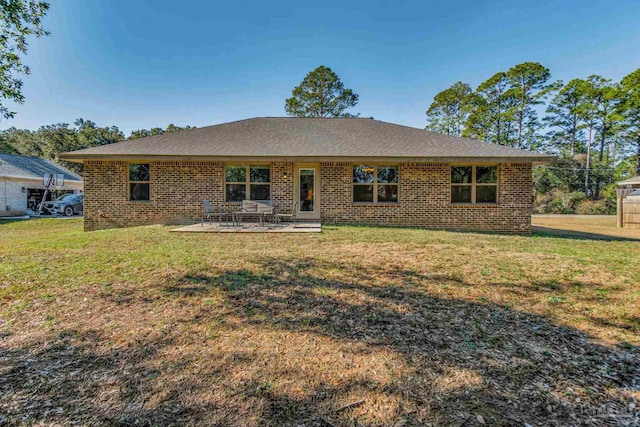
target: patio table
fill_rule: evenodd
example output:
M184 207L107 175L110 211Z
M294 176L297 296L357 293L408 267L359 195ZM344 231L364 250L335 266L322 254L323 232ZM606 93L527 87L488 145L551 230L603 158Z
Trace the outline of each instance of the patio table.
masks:
M260 226L264 226L264 221L266 214L267 213L257 212L243 212L237 211L239 212L234 212L232 213L233 225L235 226L239 226L241 225L242 217L245 216L249 216L258 217Z

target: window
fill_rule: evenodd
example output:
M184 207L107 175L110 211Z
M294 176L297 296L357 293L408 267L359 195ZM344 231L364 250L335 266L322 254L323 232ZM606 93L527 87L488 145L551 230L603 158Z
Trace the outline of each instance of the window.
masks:
M353 167L353 201L360 203L398 203L398 183L399 177L398 166L379 166L357 165Z
M129 164L129 201L150 201L150 172L149 164Z
M227 202L239 202L243 200L270 200L270 165L226 165L225 170L225 194Z
M451 203L497 203L498 189L498 173L497 166L451 166Z

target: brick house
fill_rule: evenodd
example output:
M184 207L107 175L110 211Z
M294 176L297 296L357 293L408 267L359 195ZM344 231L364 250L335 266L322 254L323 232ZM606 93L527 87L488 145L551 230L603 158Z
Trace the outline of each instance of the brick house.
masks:
M335 118L254 118L245 120L116 143L62 154L61 159L84 163L85 209L85 230L152 224L184 223L198 220L201 215L201 200L208 199L220 209L232 209L244 199L253 200L269 199L279 211L287 211L296 206L298 218L325 223L350 223L374 225L413 226L438 229L480 230L529 234L531 229L532 191L532 164L549 161L546 155L369 119Z

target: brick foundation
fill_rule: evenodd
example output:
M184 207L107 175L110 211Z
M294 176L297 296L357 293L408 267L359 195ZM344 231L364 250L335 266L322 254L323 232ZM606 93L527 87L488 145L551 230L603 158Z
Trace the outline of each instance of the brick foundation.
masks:
M528 234L531 230L532 181L530 163L499 164L499 203L495 205L450 204L450 165L446 163L400 163L399 204L356 204L352 202L352 163L323 162L320 169L321 185L320 210L323 223L355 223L373 225L415 226L424 228L473 230ZM237 206L224 203L224 164L219 162L150 162L150 202L132 202L128 200L128 167L126 162L114 161L87 161L84 166L85 203L84 212L85 230L155 224L187 223L199 220L202 212L201 199L208 199L217 207ZM294 164L290 162L273 162L271 166L271 191L273 203L283 210L290 210L293 202L293 176Z

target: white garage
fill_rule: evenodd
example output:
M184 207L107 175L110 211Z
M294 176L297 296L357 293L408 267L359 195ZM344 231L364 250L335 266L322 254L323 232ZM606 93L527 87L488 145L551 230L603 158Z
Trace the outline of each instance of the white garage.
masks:
M47 195L46 199L51 200L65 193L82 193L83 189L82 177L57 163L42 158L5 154L0 154L0 216L17 215L22 215L26 213L33 213L37 205L42 202L46 187L43 178L45 174L62 175L64 181L63 185L51 186Z

